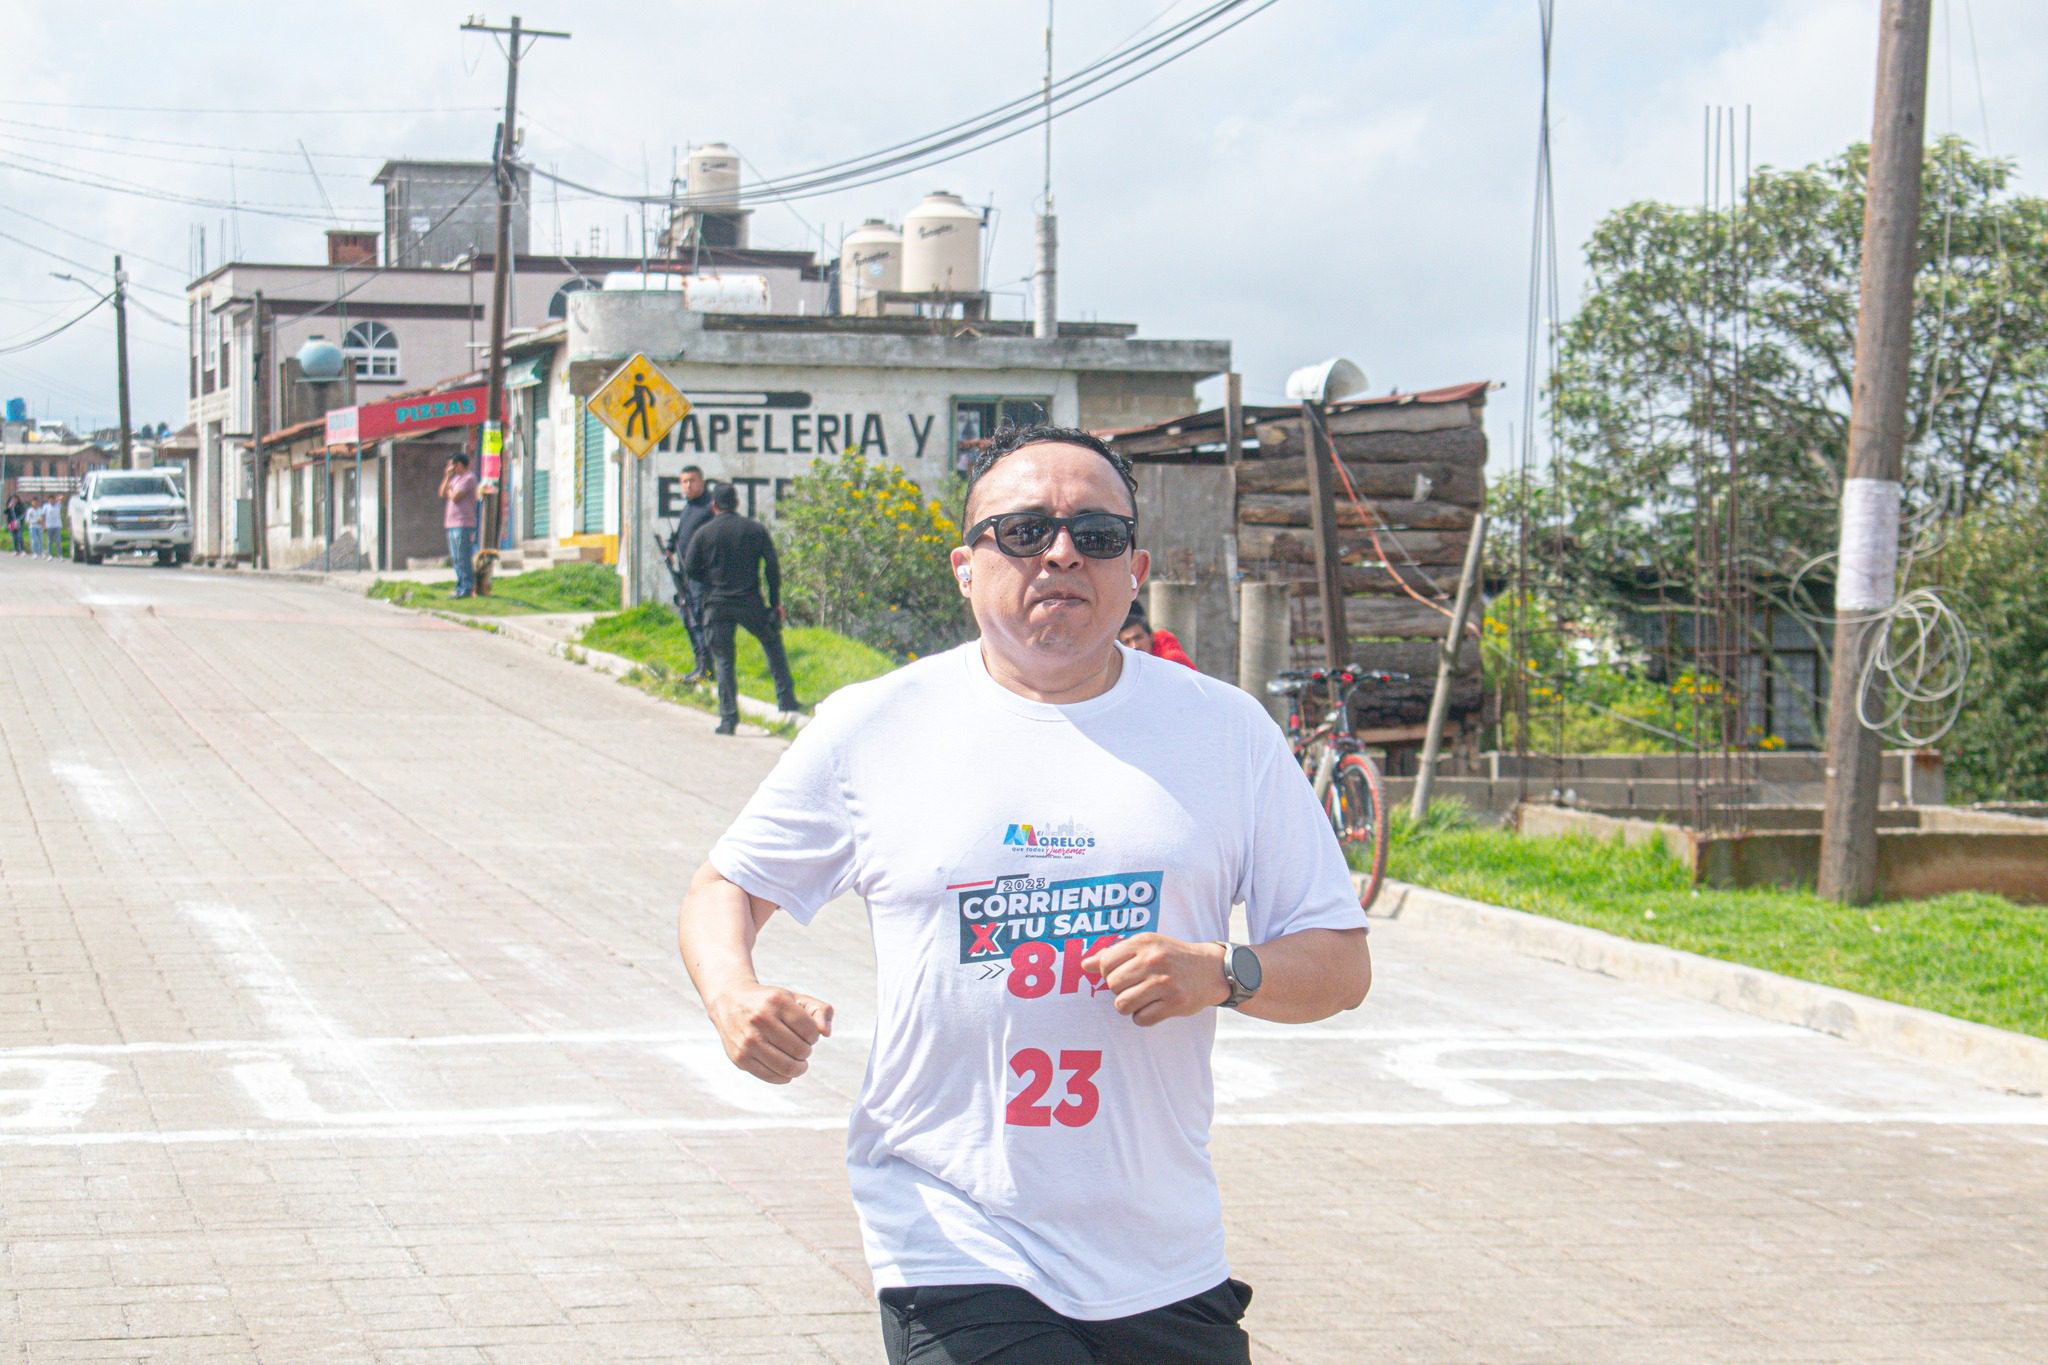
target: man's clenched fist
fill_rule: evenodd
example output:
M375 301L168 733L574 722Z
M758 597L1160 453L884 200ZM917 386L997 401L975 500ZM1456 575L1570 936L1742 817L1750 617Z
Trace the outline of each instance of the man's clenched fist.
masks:
M773 1084L787 1084L808 1070L808 1059L819 1038L830 1036L833 1010L829 1004L807 995L755 982L721 993L710 1005L709 1013L731 1061L742 1070Z
M1215 943L1190 943L1155 933L1145 933L1110 944L1082 961L1083 970L1100 976L1105 986L1115 993L1115 1008L1145 1027L1165 1019L1191 1015L1226 1002L1230 991L1223 970L1223 947Z

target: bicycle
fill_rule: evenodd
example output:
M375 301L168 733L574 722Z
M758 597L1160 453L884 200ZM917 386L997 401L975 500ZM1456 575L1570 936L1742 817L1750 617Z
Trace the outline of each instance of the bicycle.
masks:
M1388 844L1384 781L1370 750L1356 732L1351 716L1352 694L1369 683L1382 685L1408 680L1408 674L1366 669L1353 665L1343 669L1285 670L1267 684L1268 692L1288 699L1287 729L1290 747L1329 817L1341 847L1366 853L1367 868L1360 898L1361 908L1370 907L1384 878ZM1313 689L1324 689L1332 703L1312 729L1306 721L1303 702Z

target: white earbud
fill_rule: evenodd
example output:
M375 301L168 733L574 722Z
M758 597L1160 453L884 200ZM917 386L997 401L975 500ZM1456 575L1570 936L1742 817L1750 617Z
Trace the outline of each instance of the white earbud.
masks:
M956 572L956 578L960 585L964 588L971 582L971 570L963 568Z
M1132 590L1136 591L1139 587L1139 581L1136 575L1132 573L1130 582Z

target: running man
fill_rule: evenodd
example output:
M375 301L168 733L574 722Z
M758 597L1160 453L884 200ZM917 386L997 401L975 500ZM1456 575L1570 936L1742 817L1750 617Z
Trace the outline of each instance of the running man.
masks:
M1246 1286L1231 1277L1207 1139L1213 1111L1210 1051L1220 1007L1283 1023L1311 1023L1360 1004L1371 982L1365 920L1330 827L1277 728L1254 698L1193 671L1121 647L1115 639L1150 562L1135 542L1134 485L1124 459L1079 430L1034 427L1004 432L975 459L953 571L981 631L979 640L833 694L697 871L679 917L682 957L734 1065L771 1084L796 1081L833 1030L830 1003L756 978L752 945L778 908L803 924L848 891L866 901L879 975L879 1019L849 1134L848 1165L891 1362L1247 1362ZM1231 906L1245 905L1250 942L1229 943Z

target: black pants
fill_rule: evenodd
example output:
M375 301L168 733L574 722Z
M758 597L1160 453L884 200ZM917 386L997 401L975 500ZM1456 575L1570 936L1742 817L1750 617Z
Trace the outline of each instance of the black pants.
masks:
M712 659L703 605L704 590L701 586L679 579L673 601L680 619L685 627L693 655L693 669L700 673L711 673Z
M799 706L784 649L780 625L772 611L760 603L718 604L707 612L706 630L717 675L720 722L725 725L736 725L738 718L735 649L735 629L743 626L759 641L765 654L777 694L777 704L782 710L793 711Z
M1239 1323L1253 1295L1250 1286L1228 1278L1210 1290L1148 1312L1102 1321L1084 1321L1063 1316L1023 1289L996 1284L886 1289L880 1293L883 1336L890 1365L1249 1365L1249 1339Z

